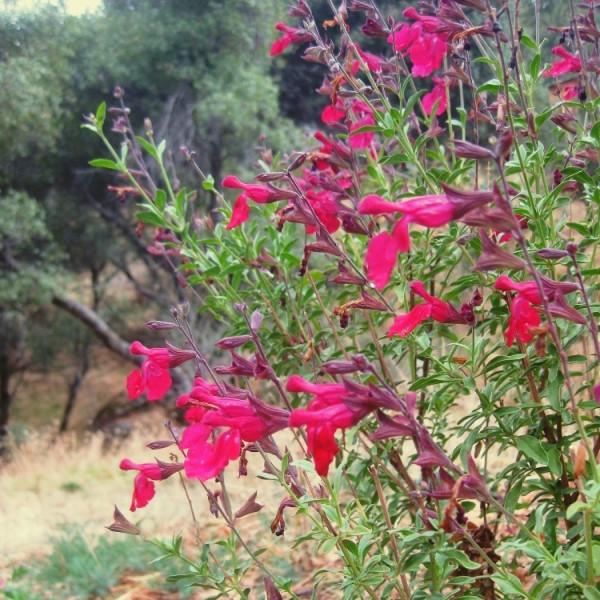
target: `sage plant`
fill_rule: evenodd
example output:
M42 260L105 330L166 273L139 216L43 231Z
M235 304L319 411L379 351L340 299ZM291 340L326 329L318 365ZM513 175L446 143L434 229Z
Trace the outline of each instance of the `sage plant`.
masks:
M266 597L421 598L600 598L600 482L597 460L600 451L598 305L599 170L600 132L597 80L600 64L595 0L565 2L564 20L544 32L540 25L541 2L462 0L425 1L384 16L373 0L330 1L331 19L316 23L309 1L299 0L289 10L290 22L276 24L271 56L302 47L304 58L323 67L321 126L308 146L277 159L263 154L253 180L231 173L219 185L199 167L192 148L181 151L202 192L181 187L166 159L166 141L155 141L150 121L143 136L135 136L120 87L113 107L103 104L84 126L100 136L110 156L91 163L120 174L117 192L137 203L139 228L149 230L149 249L170 262L190 302L172 308L172 319L148 325L170 337L163 347L149 348L134 340L130 351L146 358L127 380L129 397L168 398L172 370L190 360L197 372L192 388L175 400L185 426L168 425L168 436L148 445L161 458L139 464L124 458L120 468L136 471L131 511L146 507L167 477L179 475L194 522L200 509L223 521L231 534L224 540L207 540L198 527L195 550L177 540L161 547L181 560L184 571L175 577L216 590L216 597L260 597L255 575L260 571ZM269 558L282 537L338 560L310 575L310 591ZM233 507L225 480L248 475L250 454L263 466L256 475L280 485L280 505L262 506L260 488L240 507ZM203 353L186 316L191 309L223 323L224 333L213 353ZM260 511L273 521L261 541L247 539L238 521ZM139 530L117 510L113 530L139 534ZM218 207L212 214L203 213L202 194L214 194ZM291 512L306 522L301 533L285 525ZM116 119L111 134L104 127L108 114ZM207 509L194 508L204 495Z

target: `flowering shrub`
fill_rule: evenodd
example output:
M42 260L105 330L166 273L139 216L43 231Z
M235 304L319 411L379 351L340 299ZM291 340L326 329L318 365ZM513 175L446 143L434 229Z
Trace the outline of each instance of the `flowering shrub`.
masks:
M199 485L208 497L210 509L232 532L228 541L209 543L199 536L200 558L186 554L179 540L162 548L183 561L190 584L215 588L220 596L249 597L247 572L254 568L262 572L267 599L302 596L293 579L279 574L238 528L238 520L262 509L273 513L272 533L282 535L289 510L304 516L308 527L298 539L340 557L335 569L314 572L312 598L336 588L346 598L600 598L600 483L597 461L600 445L597 305L597 265L600 130L596 84L599 61L594 1L565 8L565 21L551 28L552 58L537 35L523 30L520 0L495 7L486 0L441 0L386 18L371 0L349 0L335 7L324 32L304 0L291 7L292 24L278 23L272 56L302 44L305 59L324 65L322 128L307 149L260 163L261 171L251 183L229 174L221 186L238 194L230 205L187 148L181 151L206 190L219 200L218 214L201 216L196 194L177 185L165 163L165 142L156 143L148 121L144 138L133 135L121 89L109 113L118 118L122 142L119 152L104 134L105 105L84 125L100 136L112 156L91 163L120 173L139 206L138 222L155 229L151 251L169 258L196 309L223 322L228 334L216 343L227 364L203 354L186 318L189 304L172 308L172 321L148 323L151 328L173 333L164 348L148 348L135 341L130 349L145 360L127 379L129 397L163 398L172 384L171 370L190 360L197 369L193 387L176 400L187 424L169 428L170 439L148 444L154 451L169 447L172 460L137 464L126 458L120 468L136 471L131 511L147 506L165 478L179 474L191 508ZM277 511L259 505L260 490L235 512L225 486L226 476L246 476L249 453L261 456L262 477L281 484L281 503ZM138 530L118 511L112 529L136 534ZM349 28L358 15L363 21L361 28Z

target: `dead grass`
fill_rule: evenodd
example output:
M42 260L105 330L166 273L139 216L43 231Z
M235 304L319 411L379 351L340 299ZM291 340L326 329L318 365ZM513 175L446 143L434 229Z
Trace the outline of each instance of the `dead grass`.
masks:
M2 468L0 478L0 567L5 567L37 553L50 551L49 538L60 531L63 524L79 524L91 535L104 535L104 526L111 521L113 505L117 504L125 513L129 505L133 479L131 473L122 473L118 467L120 459L126 456L141 462L149 462L156 456L168 461L169 450L151 451L144 447L149 440L165 438L164 430L154 431L150 427L136 431L123 442L108 447L103 434L67 435L54 440L50 434L33 436L23 445L15 451L13 460ZM140 526L146 536L168 535L178 530L185 534L191 532L191 521L188 507L179 482L176 476L157 485L157 494L149 506L132 514L133 520L140 519ZM272 482L263 481L257 482L254 475L261 466L256 457L250 456L250 476L242 479L229 475L228 487L234 507L240 506L252 491L260 488L258 500L272 507L278 505L281 492ZM191 492L204 537L208 540L220 525L209 513L206 498L200 486L192 484ZM249 517L246 522L254 521L258 529L258 521Z

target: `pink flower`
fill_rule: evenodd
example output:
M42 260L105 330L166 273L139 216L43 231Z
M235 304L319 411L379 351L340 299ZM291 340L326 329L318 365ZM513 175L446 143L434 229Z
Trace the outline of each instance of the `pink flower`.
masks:
M128 376L126 384L128 395L130 400L134 400L140 396L145 392L149 401L154 401L161 400L168 392L172 384L172 380L168 369L163 368L151 360L147 360L142 363L141 368L133 370Z
M283 33L283 35L272 43L270 50L270 56L274 57L282 53L292 44L300 44L311 40L310 34L306 31L302 29L292 27L283 23L279 22L274 26L277 30Z
M374 137L374 132L368 131L359 131L361 128L375 125L375 121L373 117L369 115L367 115L350 124L348 142L351 148L358 150L368 148L372 142Z
M246 194L242 193L237 198L233 205L231 217L226 229L230 230L239 226L248 220L250 212L250 209L248 203L248 198Z
M366 104L359 100L355 100L351 106L351 112L357 119L350 125L349 130L348 143L351 148L358 150L368 148L372 143L374 136L374 132L360 132L359 130L364 127L373 126L376 124L372 109Z
M275 188L270 186L258 184L252 184L244 183L235 176L229 175L224 178L222 182L222 187L233 189L240 189L244 191L247 198L252 200L257 203L262 204L295 197L293 193L288 191Z
M314 210L319 220L325 227L329 233L334 233L340 227L340 221L338 217L339 207L334 198L333 194L325 190L318 191L308 190L306 193L306 197ZM306 228L307 233L315 233L319 228L315 225L307 225Z
M542 301L538 291L537 286L535 281L518 282L503 274L499 276L494 284L494 288L497 290L507 292L513 291L525 298L530 302L534 304L541 304Z
M123 459L120 464L120 470L135 470L139 471L134 480L134 488L130 507L130 511L134 512L138 508L145 507L155 495L155 486L153 482L166 479L173 474L182 468L182 464L172 463L151 463L137 464L128 459Z
M519 294L513 300L510 307L510 314L508 326L505 332L505 340L508 347L512 346L515 339L524 344L531 342L533 338L531 328L540 326L541 320L538 312L532 305L530 301L524 296Z
M427 227L439 227L464 216L468 212L484 204L491 202L494 198L493 193L484 191L464 192L444 185L445 194L418 196L401 202L390 202L377 195L368 195L363 198L358 207L359 213L365 215L376 215L401 213L405 216L395 224L392 235L385 232L378 234L369 243L365 260L368 278L373 281L378 289L382 289L388 282L400 252L407 252L410 248L410 238L408 232L408 224L414 223Z
M427 77L442 66L444 58L448 50L446 36L433 32L439 27L437 18L420 16L415 9L411 7L404 12L405 17L420 19L410 25L404 23L388 36L388 41L393 47L395 52L408 54L413 64L411 72L414 77Z
M334 105L327 105L323 110L321 114L321 119L323 123L330 126L340 121L345 118L346 112L343 106L339 101Z
M535 280L531 280L518 282L503 274L498 277L493 287L499 291L510 292L512 291L524 297L533 304L541 304L542 300L537 287ZM545 294L549 300L554 300L556 296L560 296L577 291L578 287L574 283L562 281L556 281L542 276L541 281Z
M398 259L398 254L408 251L410 246L410 239L408 229L408 221L405 219L400 219L396 224L391 234L385 231L378 234L372 238L369 242L365 259L366 270L368 279L373 282L378 290L383 289L389 281Z
M355 411L348 408L344 403L344 399L347 393L346 385L334 383L317 384L309 382L298 375L292 375L288 380L286 386L287 390L293 392L305 392L315 396L306 409L296 409L291 412L289 419L289 427L307 426L307 450L313 458L317 473L323 476L327 475L329 467L339 449L335 437L336 429L345 429L358 423L371 408Z
M552 49L552 54L561 57L561 60L558 60L554 63L541 74L546 77L554 77L572 72L576 73L581 70L581 60L576 55L569 53L563 46L557 46Z
M447 97L445 80L442 78L433 77L434 86L432 90L423 96L422 101L424 110L427 115L431 115L437 102L436 116L440 116L447 110Z
M566 101L576 100L579 96L579 86L577 82L570 82L559 86L559 92L560 98Z
M187 428L180 445L188 450L184 463L185 474L189 478L196 478L204 482L217 476L227 465L230 461L239 458L241 451L241 439L239 429L230 429L219 434L214 443L208 442L211 428L200 424L195 424Z
M370 72L377 73L381 72L383 67L381 57L378 56L369 52L363 51L361 47L357 44L355 44L356 50L359 56L360 56ZM356 75L361 67L361 62L356 58L352 63L351 70L352 75Z
M408 313L402 314L397 316L388 332L388 336L395 336L406 337L421 323L429 319L432 319L439 322L460 322L461 320L459 315L451 305L434 296L431 295L426 291L423 283L417 280L411 283L410 287L412 292L425 300L425 303L414 306Z
M162 399L171 387L172 381L169 370L195 357L195 352L171 347L148 348L138 341L134 341L129 348L132 355L140 355L148 357L139 368L134 370L128 375L126 385L129 397L132 401L146 392L148 400L153 401Z
M452 221L455 217L455 205L451 202L446 194L418 196L400 202L389 202L379 196L371 195L364 197L361 201L358 208L360 214L367 214L371 215L401 213L407 216L409 221L428 227L440 227Z
M219 396L220 391L201 379L190 393L178 401L178 405L193 405L186 413L186 418L191 424L184 430L180 443L181 447L188 450L184 464L186 475L204 481L216 477L231 461L240 457L243 442L253 443L287 426L289 412L279 408L267 406L255 398L247 396L245 391L232 388L227 392L245 397ZM209 440L214 433L216 436L214 440ZM224 429L216 435L218 429Z

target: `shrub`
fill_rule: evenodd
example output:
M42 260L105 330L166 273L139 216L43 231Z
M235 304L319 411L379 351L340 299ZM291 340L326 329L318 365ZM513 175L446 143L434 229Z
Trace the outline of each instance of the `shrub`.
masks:
M135 341L130 349L143 360L126 382L130 398L163 399L172 385L171 369L192 360L199 370L193 389L176 400L188 423L182 431L169 425L168 438L148 445L154 450L168 447L173 459L139 464L124 458L120 468L136 471L131 511L149 504L157 481L175 475L205 490L211 511L231 530L227 540L203 545L201 561L188 557L180 542L164 548L186 564L182 580L216 589L219 595L250 596L249 569L261 571L268 600L301 594L292 578L280 576L239 528L239 520L262 509L255 494L239 509L231 506L224 478L236 460L240 477L246 475L247 453L258 453L265 464L260 477L277 481L283 490L270 530L283 535L290 511L302 515L308 529L295 540L340 557L340 565L313 573L313 598L329 590L346 598L598 598L600 487L596 457L600 448L597 319L598 153L600 142L596 80L598 55L593 2L552 25L552 65L539 36L539 2L534 33L521 29L527 8L518 1L496 7L484 0L450 0L404 11L401 21L387 20L370 0L343 2L324 25L315 22L307 2L300 0L289 10L297 25L278 23L272 56L292 45L306 45L304 57L325 67L323 123L329 133L316 132L317 144L279 159L263 151L256 180L247 183L230 174L221 185L239 194L231 206L186 148L184 155L220 208L203 216L195 192L181 188L169 174L165 141L155 141L149 120L141 137L128 127L122 89L110 111L123 138L119 151L104 133L105 104L84 125L101 137L111 155L91 162L128 179L121 192L136 197L140 226L154 230L149 249L172 263L190 302L172 308L173 321L148 323L152 329L172 332L173 340L163 348L148 348ZM189 310L198 310L226 324L228 334L215 344L228 358L227 364L211 364L187 322ZM139 531L119 513L112 529L132 533ZM361 29L350 31L348 11L365 17ZM290 429L296 447L282 446L279 431ZM144 160L155 163L160 176L153 180Z

